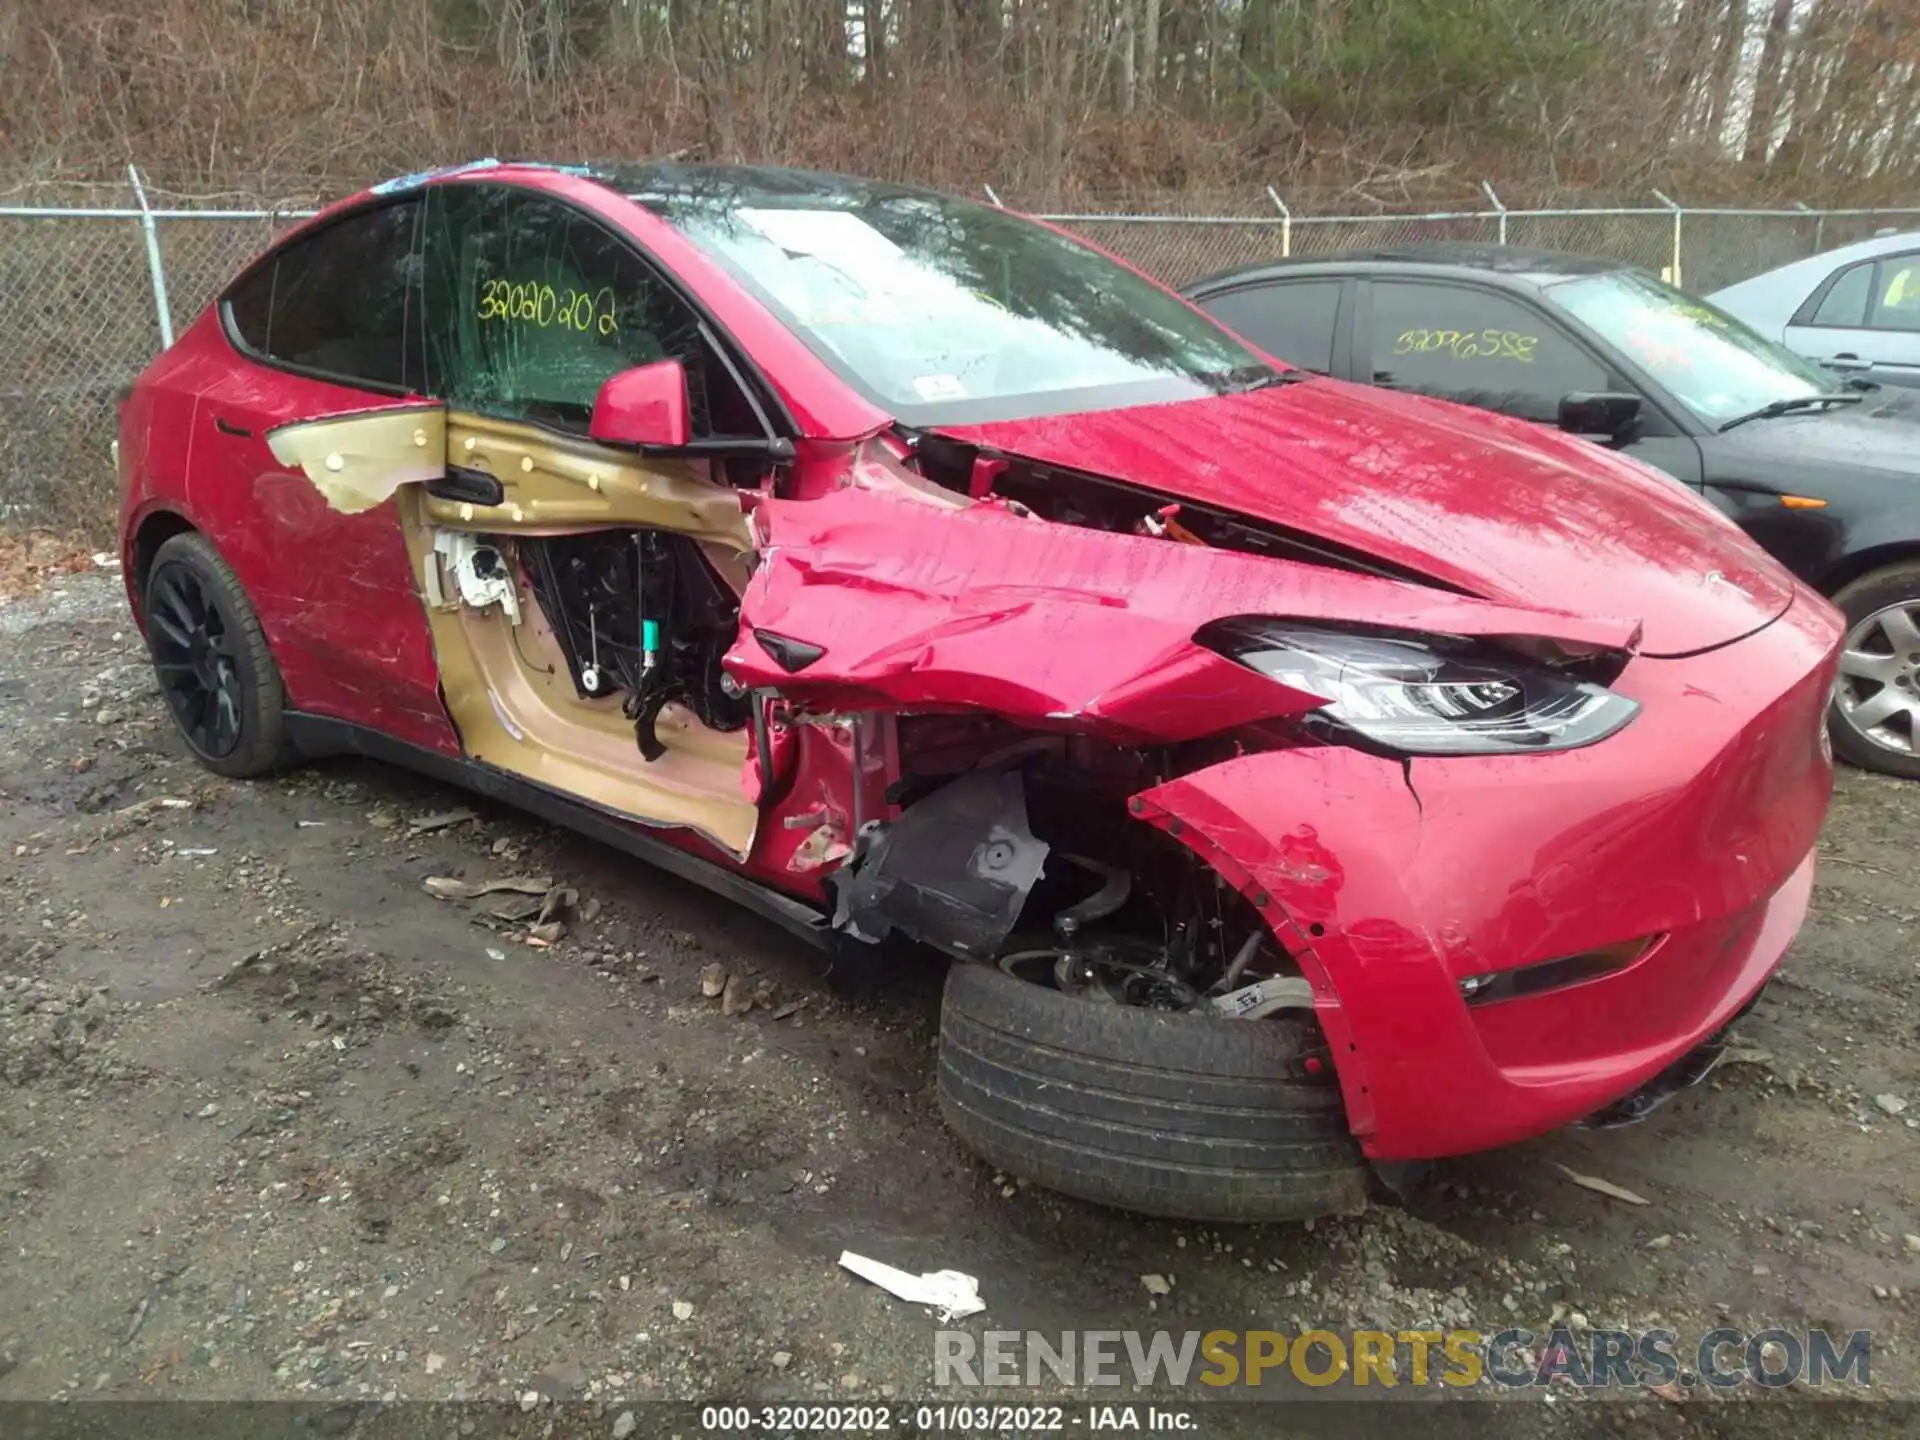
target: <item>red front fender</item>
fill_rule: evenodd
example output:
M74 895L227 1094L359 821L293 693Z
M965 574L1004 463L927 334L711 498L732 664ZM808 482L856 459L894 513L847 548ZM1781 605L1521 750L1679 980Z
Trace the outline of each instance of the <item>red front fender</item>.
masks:
M1741 643L1684 661L1636 661L1614 686L1646 707L1633 724L1596 747L1559 753L1395 761L1331 745L1251 754L1168 782L1133 797L1132 812L1178 839L1255 904L1309 981L1339 1070L1352 1128L1375 1158L1416 1159L1508 1144L1588 1115L1644 1083L1726 1024L1767 980L1799 927L1810 896L1813 850L1831 793L1831 765L1820 742L1839 626L1830 608L1810 598L1786 619ZM1459 981L1641 941L1646 947L1613 972L1493 1004L1468 1005Z

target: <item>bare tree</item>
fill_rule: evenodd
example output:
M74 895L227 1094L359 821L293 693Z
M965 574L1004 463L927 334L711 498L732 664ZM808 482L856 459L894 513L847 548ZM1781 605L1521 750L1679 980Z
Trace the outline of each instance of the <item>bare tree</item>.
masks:
M886 63L887 40L886 33L886 18L884 0L862 0L862 32L864 49L866 77L870 84L879 85L885 81L887 72Z
M1035 200L1093 186L1280 184L1378 200L1470 199L1485 176L1506 195L1580 187L1641 195L1654 183L1703 199L1791 191L1791 198L1892 199L1920 179L1920 0L1015 0L231 0L66 0L0 5L0 182L29 175L114 176L130 157L181 185L323 188L469 153L588 155L658 151L821 164L972 187L989 178Z
M1740 74L1740 59L1745 42L1748 20L1747 0L1727 0L1724 17L1715 47L1713 67L1699 128L1712 144L1720 144L1725 122L1735 103L1735 86Z
M1743 157L1750 164L1765 160L1774 141L1779 120L1788 37L1793 19L1795 0L1773 0L1763 38L1754 87L1754 99L1746 136Z

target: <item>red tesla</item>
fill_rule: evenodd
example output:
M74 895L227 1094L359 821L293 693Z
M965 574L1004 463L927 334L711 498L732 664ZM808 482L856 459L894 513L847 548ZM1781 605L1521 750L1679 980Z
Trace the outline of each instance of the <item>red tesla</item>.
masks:
M1462 408L1289 371L1149 279L1056 230L997 209L895 185L776 169L483 164L390 181L334 206L252 262L134 386L121 410L122 544L130 599L186 745L212 770L237 777L344 751L409 765L598 836L869 968L915 943L950 955L937 1083L952 1128L994 1164L1072 1194L1164 1215L1253 1220L1338 1211L1364 1196L1369 1162L1449 1155L1640 1110L1709 1063L1717 1037L1757 996L1802 923L1832 773L1822 727L1841 631L1837 615L1703 501L1599 445Z

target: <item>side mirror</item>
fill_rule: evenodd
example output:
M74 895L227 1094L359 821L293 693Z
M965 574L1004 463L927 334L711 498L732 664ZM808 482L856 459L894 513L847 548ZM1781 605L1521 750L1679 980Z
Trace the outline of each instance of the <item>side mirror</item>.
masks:
M1558 408L1558 429L1584 437L1598 435L1618 440L1626 436L1638 423L1642 404L1641 398L1635 394L1611 392L1573 392L1561 397Z
M686 447L692 440L691 406L684 366L677 360L667 359L619 372L607 379L598 391L591 415L589 430L592 439L616 445L674 449Z

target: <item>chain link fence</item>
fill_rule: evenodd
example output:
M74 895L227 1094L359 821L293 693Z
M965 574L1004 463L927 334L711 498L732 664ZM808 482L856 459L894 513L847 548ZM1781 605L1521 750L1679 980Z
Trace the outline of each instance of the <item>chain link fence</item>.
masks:
M1277 205L1272 215L1223 217L1082 213L1045 215L1176 286L1240 266L1280 258L1447 243L1487 243L1569 251L1643 266L1697 293L1706 293L1789 262L1870 237L1886 229L1920 229L1920 209L1805 211L1690 209L1684 207L1466 211L1362 216L1321 216L1285 212Z
M10 322L0 330L0 525L43 526L100 533L110 523L114 482L110 456L119 394L178 331L190 323L235 272L296 218L259 212L179 211L59 207L0 207L0 311Z
M0 206L0 312L10 321L0 332L0 525L40 525L100 533L111 524L113 481L109 457L118 395L173 334L188 326L246 261L307 212L179 207L149 209L136 188L130 206ZM1044 215L1171 284L1180 285L1226 268L1283 257L1449 242L1501 243L1595 254L1640 265L1701 293L1887 229L1920 229L1920 209L1807 211L1646 208L1507 210L1488 192L1488 209L1469 211L1341 216L1294 213L1270 190L1267 209L1246 215L1082 213Z

